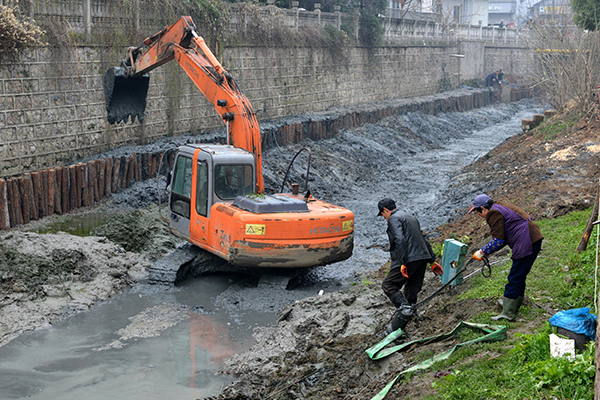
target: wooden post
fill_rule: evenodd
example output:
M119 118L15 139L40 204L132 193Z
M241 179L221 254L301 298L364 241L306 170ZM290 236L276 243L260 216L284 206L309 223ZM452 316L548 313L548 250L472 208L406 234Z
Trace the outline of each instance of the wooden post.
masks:
M12 204L14 211L15 220L14 221L15 226L23 224L23 220L21 203L20 196L19 186L17 180L13 178L14 179L10 179L11 187L11 196Z
M126 178L127 186L125 187L130 187L133 182L135 182L135 174L136 164L135 160L136 160L135 154L132 154L127 160L128 167L127 174L127 180Z
M129 172L131 169L131 157L127 157L122 164L124 165L123 172L123 173L121 177L121 188L125 188L129 187Z
M33 190L34 194L33 199L34 206L37 208L38 218L43 218L45 212L42 208L42 202L41 198L42 194L42 178L39 172L32 172L31 177L33 185Z
M54 212L59 215L63 213L62 208L62 171L63 167L56 167L55 170L55 185L54 208Z
M143 153L140 155L141 159L141 180L146 180L150 177L149 174L149 170L150 170L149 166L150 154L146 153Z
M8 207L7 191L6 186L6 182L4 179L0 179L0 230L4 230L10 228L10 219Z
M136 180L137 182L141 182L143 179L143 161L142 156L141 154L137 154L136 157L136 166L137 164L136 173Z
M17 224L15 222L16 218L15 215L15 211L13 195L12 184L11 179L6 179L7 200L9 216L9 227L13 227Z
M80 191L81 207L85 207L90 205L89 198L89 192L87 182L88 181L87 176L87 165L83 163L78 163L78 184Z
M61 201L62 209L63 213L67 213L69 210L69 171L68 167L62 167L61 170L62 177L61 181L62 181L61 185L62 197Z
M44 170L40 172L41 177L42 177L41 181L42 185L42 192L40 197L41 201L41 209L43 210L43 214L40 214L40 218L49 215L48 210L48 170Z
M16 179L19 189L19 194L21 201L21 206L23 219L23 223L26 224L31 221L30 212L31 208L31 204L26 187L26 183L24 177L20 177Z
M78 169L76 165L70 165L69 168L69 211L78 208L80 205L80 196L78 196L79 191L77 185L77 171Z
M113 164L113 160L110 158L106 160L105 169L105 197L109 197L112 191L112 178Z
M105 166L106 160L102 159L97 161L98 186L98 200L99 200L105 197L104 191L105 189Z
M39 219L39 213L38 208L35 202L35 196L33 182L30 174L25 174L24 179L25 188L27 193L29 208L30 219L35 220Z
M130 168L131 170L129 174L129 186L135 182L137 181L137 157L135 153L130 156L131 161L130 162Z
M600 182L599 185L596 196L594 202L594 206L590 217L588 221L584 230L584 233L577 248L577 252L580 253L586 250L589 239L593 230L594 224L598 218L598 213L600 190Z
M123 167L121 164L121 160L120 158L116 158L113 164L113 178L112 191L113 193L117 193L121 191L121 169L122 171Z
M121 179L120 181L121 160L117 158L118 159L114 159L112 177L112 188L111 192L116 193L120 191L120 185Z
M97 187L96 164L94 161L90 161L87 165L88 175L88 183L89 203L90 205L94 204L97 200Z
M48 170L48 215L54 214L55 210L54 211L56 192L56 168L52 168Z

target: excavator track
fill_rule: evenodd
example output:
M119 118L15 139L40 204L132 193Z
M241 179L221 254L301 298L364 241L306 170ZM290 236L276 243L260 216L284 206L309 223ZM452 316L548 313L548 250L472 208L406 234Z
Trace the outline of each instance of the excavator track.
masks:
M232 266L222 259L190 243L186 243L153 264L148 270L149 273L148 280L150 284L174 285L183 280L188 278L200 276L207 273L225 271L240 270Z

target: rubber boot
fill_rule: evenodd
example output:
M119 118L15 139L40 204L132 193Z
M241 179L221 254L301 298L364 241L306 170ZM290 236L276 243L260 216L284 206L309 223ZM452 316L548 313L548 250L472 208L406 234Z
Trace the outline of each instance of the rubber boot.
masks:
M518 306L517 311L521 307L524 301L524 296L521 296L517 298L518 302ZM503 299L505 298L501 298L498 300L498 304L501 309L503 308Z
M519 306L519 299L511 299L504 297L503 300L503 310L501 314L495 317L491 317L491 320L498 321L496 320L505 319L511 321L515 320Z
M402 292L398 292L391 297L392 302L397 308L395 312L391 322L387 327L386 331L390 333L400 329L404 330L409 321L412 319L412 308Z

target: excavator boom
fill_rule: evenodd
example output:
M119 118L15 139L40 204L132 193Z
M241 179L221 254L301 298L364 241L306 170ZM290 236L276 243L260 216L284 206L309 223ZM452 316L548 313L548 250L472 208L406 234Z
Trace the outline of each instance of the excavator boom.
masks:
M129 47L127 59L123 60L121 67L110 68L105 74L104 85L109 123L133 121L137 117L139 121L143 120L149 81L149 72L172 60L176 61L225 121L228 128L227 133L232 145L249 151L255 155L257 164L256 171L256 193L264 193L264 184L262 172L262 157L259 124L250 102L239 89L235 80L221 65L205 43L204 39L197 35L193 21L190 16L183 16L174 24L165 28L160 32L143 40L148 49Z

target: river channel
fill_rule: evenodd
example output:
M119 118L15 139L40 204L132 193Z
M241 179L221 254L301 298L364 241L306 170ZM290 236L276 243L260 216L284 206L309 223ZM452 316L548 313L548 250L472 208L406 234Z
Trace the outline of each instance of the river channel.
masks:
M215 395L233 379L218 372L228 356L246 350L253 344L252 333L255 327L273 324L281 307L294 301L324 291L338 290L350 284L361 273L375 270L388 260L385 220L375 218L377 201L383 197L394 197L400 208L418 217L424 230L430 230L448 220L457 209L468 208L469 198L450 197L446 189L461 169L508 138L521 132L521 120L544 110L534 101L522 101L517 103L497 105L467 112L433 116L414 113L385 119L379 123L344 132L334 139L310 143L315 157L328 156L338 166L314 168L315 182L322 194L325 187L336 188L325 199L350 209L355 213L355 252L349 260L313 270L310 280L290 290L286 289L287 278L272 274L259 278L233 274L221 274L187 280L176 287L155 286L141 283L114 298L56 323L51 327L24 334L0 348L0 399L6 399L156 399L196 399ZM286 149L275 148L264 152L265 171L287 167L279 164Z

